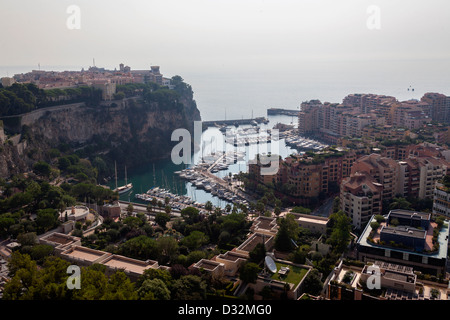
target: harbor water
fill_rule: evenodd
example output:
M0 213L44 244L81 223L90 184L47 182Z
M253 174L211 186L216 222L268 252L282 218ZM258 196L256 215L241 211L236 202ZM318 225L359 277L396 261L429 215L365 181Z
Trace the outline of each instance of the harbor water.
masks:
M202 189L196 188L192 182L181 178L176 172L198 165L202 160L206 161L215 155L229 151L236 151L244 155L234 163L229 163L226 169L214 172L215 175L222 178L232 174L248 171L248 164L249 160L254 160L257 154L267 153L278 154L284 158L298 151L286 145L284 139L265 144L253 144L238 146L225 142L225 136L218 128L210 127L202 133L201 149L193 154L191 160L191 164L184 164L176 165L170 159L159 160L128 169L127 174L127 182L133 184L133 189L129 192L120 195L120 199L126 201L130 201L139 203L144 201L135 198L135 195L145 193L152 188L157 187L169 190L172 194L188 196L194 201L201 203L211 201L214 206L224 208L230 202L226 200L221 199ZM268 122L257 125L261 131L273 128L277 123L281 123L296 126L297 119L291 116L277 115L267 116ZM252 129L252 125L243 125L238 127L231 126L226 128L232 132L237 130L241 132L247 130ZM118 185L125 185L125 177L118 176ZM113 189L115 188L115 182L113 178L107 185Z

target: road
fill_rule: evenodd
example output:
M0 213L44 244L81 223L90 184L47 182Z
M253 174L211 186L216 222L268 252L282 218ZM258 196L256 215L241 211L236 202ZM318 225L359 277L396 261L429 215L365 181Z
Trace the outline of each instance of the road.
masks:
M140 212L148 214L147 207L145 204L140 204L131 202L133 206L135 212ZM128 206L130 202L125 201L119 201L119 204L123 212L126 212ZM150 215L156 215L157 212L165 212L164 208L153 207L151 212ZM172 210L170 214L174 217L180 217L181 213L180 212L176 210Z
M329 217L331 215L333 206L334 198L335 197L330 197L318 208L311 213L313 215L325 217Z

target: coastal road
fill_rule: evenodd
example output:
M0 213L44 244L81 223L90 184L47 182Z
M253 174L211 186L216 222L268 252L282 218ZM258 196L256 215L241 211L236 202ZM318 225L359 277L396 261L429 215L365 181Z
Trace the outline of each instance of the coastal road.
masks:
M141 212L147 214L148 214L147 207L145 204L134 203L132 202L131 201L132 206L133 204L134 212ZM130 202L124 201L119 201L119 204L123 212L126 212L127 208L130 203ZM164 208L153 207L151 213L149 214L155 216L157 212L165 212ZM174 217L180 217L181 215L180 211L176 210L172 210L170 214Z

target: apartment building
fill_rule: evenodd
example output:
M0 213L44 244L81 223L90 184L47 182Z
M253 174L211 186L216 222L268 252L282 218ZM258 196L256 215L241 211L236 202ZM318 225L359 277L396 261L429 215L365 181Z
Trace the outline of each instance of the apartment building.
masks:
M295 197L301 197L310 198L317 197L322 193L326 194L333 191L329 189L331 185L339 186L343 178L350 176L351 166L357 158L356 152L349 150L342 151L332 150L323 150L325 151L315 153L313 156L309 155L293 155L280 162L280 169L278 172L277 181L282 184L287 184L292 186L291 195Z
M445 175L447 171L448 163L444 158L426 156L422 157L409 156L402 160L396 160L381 156L383 155L373 153L373 154L362 157L355 161L351 169L351 173L361 172L365 172L375 178L383 187L382 200L388 200L393 198L399 194L404 197L416 197L420 199L429 198L433 198L434 187L435 183ZM410 149L418 152L419 149Z
M369 225L375 219L373 216L357 241L357 259L366 262L383 261L389 263L399 264L412 267L417 270L434 275L445 274L447 262L448 244L449 229L448 228L448 219L445 223L446 227L440 229L435 243L433 243L433 232L437 225L430 221L430 214L405 210L392 210L386 217L386 222L381 223L379 229L373 230ZM400 223L394 227L391 223L395 217Z
M340 208L351 220L353 226L358 229L362 228L367 223L373 214L374 215L381 214L382 204L382 193L383 189L382 185L378 182L366 172L357 172L342 181L340 192Z
M410 130L419 128L428 123L432 122L431 113L431 106L427 103L414 100L411 100L392 104L391 111L390 109L391 124L400 127L406 128Z
M282 161L279 155L260 155L258 154L254 160L249 162L249 165L248 165L250 177L251 177L258 183L266 184L275 183L280 179L279 176L281 175L280 170ZM277 163L273 163L273 161L279 161L278 166L274 165Z
M295 157L290 157L284 160L283 166L286 166L286 170L281 171L287 175L281 179L284 180L294 188L291 191L291 195L295 197L318 197L320 192L325 189L327 189L328 179L327 171L323 169L322 164L312 162L305 159L305 160Z
M374 110L377 110L381 104L386 103L393 102L397 101L395 97L389 96L373 94L351 94L346 96L343 100L343 105L358 108L360 113L368 113Z
M373 140L379 139L386 140L400 140L405 138L410 132L402 128L397 128L391 125L385 124L386 125L374 126L367 126L361 129L361 137L366 138Z
M431 157L421 157L417 159L419 166L419 173L420 177L419 188L419 193L418 197L421 199L426 198L433 198L435 186L436 182L444 177L447 173L448 162L444 159L435 158Z
M443 94L435 93L427 93L421 98L421 102L428 103L431 107L431 117L433 121L443 122L446 123L450 123L450 98Z
M322 126L323 120L323 104L318 100L310 100L312 101L302 102L301 105L300 111L298 115L298 129L299 135L309 134L313 133L317 133Z
M433 198L433 211L432 209L433 214L444 215L448 217L450 217L450 189L446 186L443 184L439 182L438 181L435 185L434 193Z
M371 176L379 183L383 186L382 196L382 200L388 200L393 198L396 194L397 189L398 173L398 169L397 162L391 158L383 157L378 154L370 154L372 155L367 155L360 158L354 163L351 169L351 173L354 174L357 172L366 172Z

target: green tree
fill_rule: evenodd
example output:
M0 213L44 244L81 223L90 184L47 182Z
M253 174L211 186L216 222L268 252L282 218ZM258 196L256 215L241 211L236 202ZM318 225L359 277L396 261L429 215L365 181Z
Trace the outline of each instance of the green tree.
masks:
M119 254L138 259L142 260L153 259L159 259L159 254L157 245L156 240L143 235L136 237L132 238L119 246L118 251Z
M246 262L241 265L241 266L239 270L239 279L247 283L256 283L256 281L258 277L258 275L261 270L261 269L257 264L250 262Z
M162 227L162 228L166 228L167 221L168 222L169 222L171 218L169 214L165 212L158 212L155 217L154 219L156 223Z
M389 205L389 209L391 210L398 209L403 209L407 210L411 209L411 203L409 202L404 198L400 197L395 197Z
M166 283L160 279L151 279L145 280L139 288L137 292L141 300L170 300L170 291L167 287Z
M32 260L29 255L14 252L9 263L9 267L11 279L5 286L4 295L4 300L55 300L67 298L66 281L68 275L66 272L69 263L59 258L51 256L46 258L42 268L38 269L35 261Z
M164 283L165 283L169 289L172 285L173 280L170 272L166 270L162 269L154 269L150 268L152 269L146 269L141 277L140 276L136 283L137 288L141 287L143 283L147 280L160 279Z
M37 161L33 166L33 171L38 175L44 176L45 177L49 177L51 172L51 166L47 163L44 161Z
M80 289L76 290L73 290L73 300L102 300L107 290L108 284L108 279L106 275L102 271L98 270L93 266L91 266L86 268L82 268L80 277L81 277Z
M37 227L44 233L46 232L55 226L59 216L56 210L54 209L48 208L50 209L46 209L38 210L37 214L36 223Z
M207 255L205 251L201 251L197 250L195 251L191 251L187 256L185 262L185 267L188 267L194 263L198 262L199 261L204 258L207 258Z
M371 225L372 230L377 230L379 228L380 224L380 223L376 221L372 221L374 222L371 222L370 227Z
M35 232L31 232L27 233L23 233L19 234L17 239L19 243L20 243L22 247L27 246L33 246L37 244L38 240L37 241L37 236Z
M331 234L327 241L328 244L332 245L334 249L338 252L343 252L348 244L351 236L350 232L351 228L350 219L341 211L336 212L329 217L333 220L332 225L333 225Z
M208 200L205 204L205 208L210 214L213 208L213 205L211 201Z
M311 209L302 207L303 206L295 206L297 207L293 207L291 211L295 213L305 214L309 214L311 213Z
M264 244L262 243L257 243L253 250L249 252L250 262L259 263L265 258L266 254L266 249Z
M199 221L200 215L199 216L199 211L197 208L193 207L187 207L181 210L181 215L187 224L193 224Z
M126 275L123 271L117 271L109 277L105 293L102 299L107 300L135 300L139 297L135 290L134 285Z
M298 224L295 220L295 218L292 214L288 214L285 218L278 218L279 229L276 236L275 235L275 240L274 245L277 250L282 251L288 251L292 250L294 246L291 240L295 241L298 239L298 235L300 230Z
M162 236L164 237L160 237L157 241L157 246L159 250L160 254L160 256L159 261L162 263L166 263L174 260L175 257L178 252L178 243L173 237L169 236Z
M133 204L129 203L131 204L128 204L126 211L127 211L128 216L131 216L134 211L134 207Z
M323 288L323 283L322 283L319 271L316 269L312 269L307 276L304 281L304 291L313 295L319 295L321 291Z
M0 215L0 237L5 237L8 233L9 230L11 226L15 224L15 220L7 215L8 214L3 214L5 215Z
M399 225L399 220L397 218L393 218L392 220L391 218L390 224L394 226L395 227Z
M178 279L173 282L172 291L172 299L177 300L202 300L206 298L206 291L207 285L205 281L198 276L192 275L185 275L187 276L182 276Z
M196 231L192 231L189 235L185 237L181 240L181 244L184 245L190 249L188 250L196 250L209 242L209 240L208 236L204 233L200 231L194 230Z

